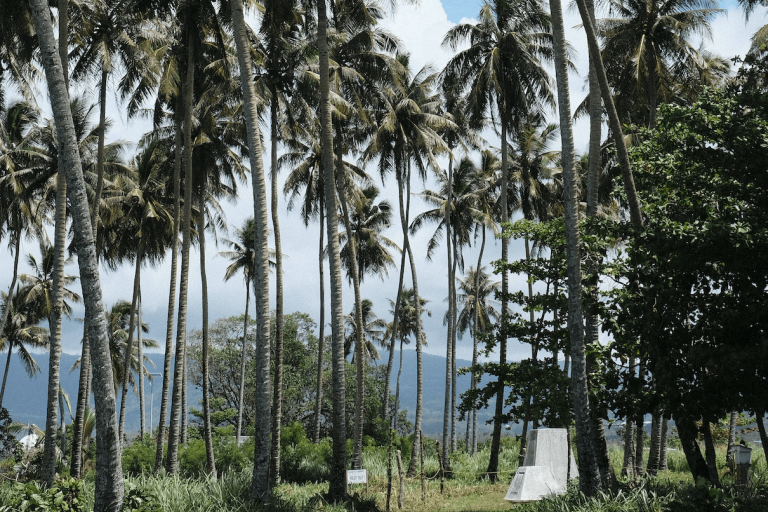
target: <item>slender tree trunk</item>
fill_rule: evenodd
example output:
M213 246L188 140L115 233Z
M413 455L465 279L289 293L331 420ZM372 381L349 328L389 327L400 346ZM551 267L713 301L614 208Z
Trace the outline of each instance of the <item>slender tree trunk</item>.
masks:
M132 298L129 321L129 325L128 340L126 344L124 359L124 372L122 386L121 404L119 418L119 438L124 445L127 441L127 437L125 431L125 422L127 402L127 396L130 382L133 350L134 334L139 287L141 267L143 256L143 248L140 247L137 254L135 268Z
M394 360L394 346L398 333L399 313L401 305L401 296L403 289L405 265L407 256L405 247L402 248L401 255L401 259L397 294L395 300L395 304L393 322L393 327L390 340L384 395L382 417L389 420L387 424L393 423L389 417L390 411L389 397L391 390L391 377Z
M453 248L453 264L451 271L453 277L451 281L451 293L452 299L449 308L453 310L452 317L453 325L451 347L451 387L452 391L451 402L451 453L457 450L457 426L458 422L457 407L457 367L456 363L457 351L457 314L455 278L458 259L459 257L457 249L458 243L454 233Z
M648 38L646 38L646 54L649 60L648 65L648 85L647 83L649 102L649 129L653 130L656 128L657 120L657 116L658 76L656 68L656 62L655 55L653 51L653 46Z
M10 363L13 348L13 344L7 342L8 354L3 377L2 388L0 388L0 407L2 407L2 399L4 394Z
M205 238L206 221L205 216L205 205L207 178L205 175L201 180L201 190L199 200L199 218L197 227L199 244L200 270L202 289L202 382L203 434L206 450L206 457L207 471L215 478L217 474L213 448L210 403L210 370L209 366L210 350L209 329L208 286L206 269Z
M525 454L527 446L527 438L529 418L530 408L530 403L532 398L532 394L527 394L524 398L525 409L522 432L518 460L519 467L524 464ZM532 283L530 273L527 274L528 288L528 300L532 303L533 294ZM530 263L531 254L527 235L524 240L525 248L526 262ZM531 345L532 355L532 362L536 365L537 357L537 346L535 342ZM533 331L535 322L534 315L534 311L531 305L531 309L529 313L531 329ZM534 430L536 427L534 420Z
M156 456L154 470L154 474L158 475L163 464L163 451L167 428L166 423L168 407L168 395L171 379L171 362L173 351L173 334L177 284L178 244L181 217L180 190L182 151L183 141L181 119L181 113L183 109L182 94L178 94L176 102L176 111L174 119L175 133L175 140L173 174L174 211L173 237L171 245L171 272L166 331L161 400L156 442Z
M357 253L357 238L352 229L345 189L343 164L342 141L340 129L337 124L336 157L336 174L337 190L342 211L343 220L347 234L347 242L351 251L349 275L352 279L355 305L355 322L357 326L355 344L356 385L354 431L353 436L353 451L351 463L352 469L362 469L362 449L364 414L365 371L364 338L364 330L360 284L361 277L358 266Z
M106 94L108 75L106 68L102 64L101 78L99 92L99 123L97 153L97 179L92 208L91 213L91 217L94 234L94 240L97 240L97 233L100 222L100 203L103 190L104 172L105 157L104 152L106 124Z
M450 467L452 410L451 402L452 372L452 347L454 323L453 318L453 301L452 286L453 256L451 247L453 240L451 233L451 223L453 166L453 159L449 156L448 175L448 190L446 206L444 215L446 230L446 246L448 277L448 299L449 303L447 325L446 360L444 412L442 437L443 457L445 467Z
M399 367L397 376L397 380L395 398L395 409L393 417L393 425L392 427L397 434L399 407L400 403L399 399L400 391L400 384L403 362L403 338L400 338L400 344Z
M739 413L736 411L731 411L729 419L729 430L727 450L726 461L726 465L730 464L730 462L733 458L736 444L735 440L736 436L736 431L737 421Z
M635 472L638 477L643 476L644 472L643 462L644 458L644 444L645 440L644 419L644 415L642 409L638 408L635 421L636 422L635 441ZM644 386L645 368L644 362L640 360L638 367L639 386Z
M411 196L410 185L411 172L408 164L408 174L406 182L407 204L402 226L404 234L404 244L407 248L411 272L414 295L415 330L417 362L417 387L416 391L417 397L414 427L414 438L410 461L407 474L411 478L416 474L421 445L421 434L423 407L423 346L425 342L425 335L423 331L422 319L421 298L419 292L416 268L414 256L410 246L408 231L408 223L410 211L410 200ZM400 193L401 216L403 215L402 206L402 186L398 186Z
M60 448L62 456L62 460L66 460L66 424L64 404L64 399L63 390L60 389L59 398L59 410L61 419L60 442Z
M590 410L583 331L581 261L580 256L578 207L574 166L574 152L566 57L566 46L561 5L559 0L550 0L555 50L555 63L562 148L563 184L564 184L568 289L568 323L571 345L571 356L573 360L572 379L572 389L574 405L574 413L578 432L577 443L578 451L582 466L586 471L580 475L581 490L589 497L602 487L590 421Z
M498 388L496 398L491 448L487 473L488 478L494 483L498 478L498 464L501 435L501 418L503 413L504 393L504 368L507 361L507 337L505 325L507 315L508 295L508 273L505 268L502 273L501 308L501 317L499 321L499 357L500 371L497 384ZM508 211L508 147L506 139L507 133L507 128L504 114L501 118L502 188L501 195L502 223L509 222ZM508 238L502 238L502 262L508 263ZM500 109L505 110L504 106L500 104Z
M587 38L589 55L593 63L604 104L608 113L609 123L616 147L629 205L631 221L635 229L641 229L643 225L640 207L640 203L638 198L623 132L603 64L595 29L586 4L586 0L576 0Z
M472 366L477 366L478 346L477 331L479 322L481 305L478 298L479 288L479 274L482 267L482 261L486 240L486 230L484 224L482 227L482 241L476 269L476 273L474 286L475 294L474 322L473 339L473 351ZM473 405L472 412L472 449L471 454L474 455L477 451L477 408ZM477 388L477 378L475 372L472 372L471 383L471 389L474 390Z
M697 431L696 426L693 420L687 417L675 416L675 420L683 451L685 455L694 481L697 482L701 478L709 481L709 474L706 462L701 452L697 439Z
M272 411L272 436L270 477L273 485L280 483L280 438L282 414L284 339L283 282L283 268L281 248L281 237L278 208L278 188L277 184L278 176L277 154L278 132L277 128L278 108L278 96L277 91L273 89L273 97L271 105L271 183L272 187L271 200L271 211L276 254L275 258L276 266L276 297L275 370Z
M140 425L140 439L143 440L146 427L145 421L144 392L144 377L143 344L142 321L141 283L139 280L139 293L137 303L137 321L138 325L137 332L137 354L139 366L138 370L139 378Z
M45 70L60 150L67 173L68 186L81 282L86 310L86 328L93 358L97 415L97 452L94 509L108 512L121 510L124 491L114 394L112 384L113 380L96 253L94 231L89 214L89 209L82 169L62 66L56 46L47 2L43 0L30 0L30 6L35 22L43 65Z
M188 441L188 419L189 413L187 388L188 390L188 385L187 368L188 364L186 338L183 348L182 383L182 409L181 413L180 442L182 445L186 445Z
M84 336L82 344L78 393L75 418L73 425L72 459L70 469L70 474L75 478L80 478L82 471L82 444L84 417L86 409L89 404L89 387L88 383L90 374L90 345Z
M233 32L236 45L240 72L240 81L244 99L244 108L251 166L254 204L256 269L254 283L259 288L254 291L256 303L257 333L256 341L258 362L256 380L256 393L255 408L261 413L256 417L254 438L255 444L254 466L250 497L266 503L270 495L269 471L271 407L270 398L270 338L268 220L266 183L258 115L258 102L252 78L253 68L250 53L250 43L244 18L242 0L230 0L232 12ZM326 36L323 32L321 40Z
M246 273L246 303L243 327L243 337L241 357L241 368L238 395L238 412L236 428L236 440L239 447L242 433L242 422L244 406L245 373L246 367L248 331L248 317L250 298L250 277Z
M763 449L765 460L768 461L768 435L766 432L764 421L765 411L761 411L756 413L756 417L759 434L761 440L761 444Z
M660 414L657 412L652 415L652 421L650 443L650 448L646 470L649 475L654 476L657 474L659 465L660 448L661 438L661 421Z
M54 266L52 274L52 301L53 307L49 317L49 373L46 424L46 438L43 455L43 481L49 486L53 484L55 476L55 437L57 422L56 408L60 395L60 370L62 315L63 309L64 275L66 235L66 207L67 199L66 176L67 170L60 164L57 175L56 200L54 227ZM68 47L67 43L68 33L68 0L58 0L59 20L59 33L58 48L60 60L62 64L64 81L68 92ZM15 280L19 252L17 247L15 258L14 276ZM62 433L65 424L62 408ZM4 328L5 320L0 325L0 332Z
M313 434L315 443L319 443L320 439L322 400L323 360L324 352L325 330L325 299L324 260L323 256L324 242L324 203L321 198L319 202L319 221L320 227L318 260L319 264L320 288L320 304L319 327L317 368L315 413Z
M188 38L186 72L183 88L183 147L184 177L184 198L182 220L181 278L180 283L173 388L171 400L170 425L168 440L166 471L171 474L176 474L178 470L178 451L179 441L182 436L183 397L182 392L184 377L187 319L191 234L192 198L192 144L191 131L194 85L195 62L194 55L195 51L193 34L189 28Z
M13 271L11 283L7 297L8 305L11 302L18 277L18 265L20 254L21 236L21 232L17 231L15 234L15 250ZM10 315L11 308L6 306L3 316L2 324L0 322L0 333L4 330ZM4 383L3 387L0 391L0 408L2 406L4 391ZM10 348L9 350L9 358L10 356Z
M709 479L711 484L718 487L720 486L719 477L716 464L716 457L715 448L712 436L710 422L704 417L702 429L704 434L705 448L705 455Z
M635 477L635 465L634 456L635 452L633 444L633 432L631 416L628 413L625 419L624 446L624 456L622 472L622 476L633 478ZM635 368L635 357L629 357L629 375L634 376ZM629 377L625 380L624 385L625 389L629 389L630 378Z
M659 466L659 471L667 471L668 469L667 446L668 448L668 418L665 411L662 415L661 440Z
M331 283L332 337L333 413L333 455L331 464L329 494L335 501L344 497L346 486L346 436L344 336L341 265L337 232L338 222L333 160L333 133L330 104L329 63L327 36L327 5L325 0L317 0L319 70L320 78L320 105L321 121L325 203L327 211L327 225L329 265L329 274Z

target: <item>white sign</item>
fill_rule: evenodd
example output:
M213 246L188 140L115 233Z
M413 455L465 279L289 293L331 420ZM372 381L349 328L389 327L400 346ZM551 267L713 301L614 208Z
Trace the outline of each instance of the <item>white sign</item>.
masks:
M368 474L366 469L359 470L349 470L346 472L347 476L347 484L360 484L367 483L367 478Z

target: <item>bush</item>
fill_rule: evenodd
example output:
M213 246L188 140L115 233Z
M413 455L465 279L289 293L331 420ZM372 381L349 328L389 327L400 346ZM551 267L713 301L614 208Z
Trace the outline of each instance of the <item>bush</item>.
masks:
M123 471L130 475L139 475L152 472L154 467L156 452L156 443L148 432L143 438L138 438L133 441L132 445L124 449L122 455L122 459Z
M253 461L253 442L245 443L242 447L238 447L234 435L213 435L213 442L214 454L217 473L239 472ZM196 439L188 442L186 447L180 446L178 459L180 472L189 477L197 477L207 473L207 459L204 439Z
M12 511L27 512L78 512L85 511L85 502L83 496L83 481L68 478L61 480L57 480L49 489L43 489L35 482L24 484L16 484L8 495L4 496L4 506L0 506L0 512L8 512Z
M325 438L318 444L312 443L307 437L301 423L295 422L282 429L281 436L281 450L282 454L281 461L282 468L281 475L284 480L298 483L325 479L329 477L329 467L332 457L332 449L330 439Z
M157 498L152 492L137 486L129 482L126 482L126 490L124 498L122 512L163 512Z

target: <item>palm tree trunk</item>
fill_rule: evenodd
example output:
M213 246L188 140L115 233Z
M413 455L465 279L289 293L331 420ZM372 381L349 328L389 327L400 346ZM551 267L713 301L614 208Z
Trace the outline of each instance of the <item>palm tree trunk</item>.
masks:
M182 374L182 403L180 434L180 443L185 446L188 441L188 419L189 413L187 388L188 390L188 383L187 368L188 364L186 341L185 341L183 349L184 353L183 357Z
M527 446L527 440L530 406L532 398L532 394L527 394L524 398L524 412L523 427L521 436L521 440L519 452L518 463L521 467L523 465ZM531 258L529 241L527 235L524 239L526 262L530 263ZM527 274L528 288L528 299L532 302L533 293L532 286L532 282L530 278L530 273ZM532 361L535 365L537 358L537 346L535 342L531 345L532 355ZM535 320L534 317L534 311L532 307L529 313L530 319L531 331L533 332ZM535 419L533 429L536 428Z
M667 449L668 445L668 418L664 412L662 415L661 440L660 450L659 465L659 471L667 471L668 469Z
M425 340L421 317L422 313L421 304L421 297L419 293L416 268L414 256L410 246L408 231L408 224L410 209L410 200L411 196L410 187L411 172L409 163L406 184L406 189L408 200L402 227L404 232L404 246L408 247L408 252L414 295L414 307L416 320L414 324L415 328L417 363L417 398L415 415L413 447L407 475L411 478L416 474L421 445L421 432L423 408L423 347ZM403 215L402 204L402 186L398 186L400 193L401 215Z
M91 214L91 218L95 241L97 238L98 227L101 222L99 209L103 189L105 156L104 151L106 124L106 93L108 74L106 68L102 65L101 79L99 93L99 123L97 153L97 180Z
M6 345L8 349L8 354L4 374L2 383L2 387L0 389L0 407L2 407L2 399L4 395L8 373L13 347L13 343L7 343ZM8 309L10 308L5 308Z
M119 418L119 437L122 443L126 443L125 422L128 390L131 374L131 367L133 352L134 331L135 325L136 309L138 298L141 267L143 256L143 249L139 247L136 260L132 299L129 321L129 325L128 340L126 346L124 360L124 372L122 386L121 404Z
M277 184L278 176L277 153L278 133L277 128L278 106L278 96L277 91L273 89L273 96L271 104L271 183L272 187L271 200L271 211L276 254L275 258L276 266L276 304L275 308L276 322L275 345L275 370L272 411L272 438L270 476L272 483L276 485L280 482L280 440L282 413L284 339L283 284L283 269L281 247L281 238L278 208L278 188Z
M80 478L82 470L82 442L85 411L89 404L89 398L90 392L89 387L90 365L90 346L85 337L83 339L80 363L80 370L78 392L78 398L76 408L75 420L73 426L73 435L72 458L70 469L70 474L75 478Z
M573 360L572 379L572 389L576 424L578 431L577 444L579 456L585 471L580 477L581 488L585 495L592 496L601 486L600 477L590 421L590 410L583 331L582 296L582 282L579 240L578 204L574 167L574 151L566 56L566 46L561 5L560 0L550 0L550 6L554 39L555 63L562 146L562 161L565 204L566 242L568 288L568 323L571 345L571 356Z
M389 417L390 411L389 397L391 389L391 378L394 359L394 346L398 333L399 313L401 305L401 296L403 289L405 265L407 256L405 247L402 248L401 255L401 259L398 286L394 309L393 326L389 347L389 355L388 359L384 393L382 417L388 420L387 423L389 426L392 422Z
M450 436L452 412L451 401L452 367L452 345L454 324L453 319L453 298L451 285L453 265L453 257L451 247L453 239L451 235L451 227L450 223L452 204L453 161L449 155L448 176L448 192L445 213L447 266L448 274L448 298L449 304L447 324L446 359L445 388L444 416L443 421L442 444L443 452L442 456L445 468L450 467L451 440Z
M474 288L475 292L475 305L473 329L473 351L472 366L477 366L478 346L477 332L480 312L480 304L478 295L479 291L479 277L486 240L486 230L484 224L482 227L482 241L476 269ZM474 455L477 451L477 408L473 405L472 412L472 447L471 454ZM475 372L472 372L471 379L471 389L475 390L477 386L477 380Z
M161 400L156 442L156 456L154 470L154 474L158 475L163 464L164 441L167 428L166 423L168 404L168 395L171 379L171 362L173 350L173 333L177 283L178 243L181 216L180 193L182 151L183 142L181 120L181 112L183 108L182 95L178 94L176 102L176 110L174 118L175 134L174 162L173 171L174 214L173 236L171 247L171 272L167 319L166 324L166 333Z
M46 438L43 455L43 481L49 486L53 484L55 477L55 436L58 419L56 411L60 390L60 372L62 313L64 285L63 280L64 275L66 235L66 205L67 201L66 170L60 166L57 175L54 239L54 266L52 274L52 302L54 306L49 317L50 336L49 340L49 372L46 423ZM63 69L64 82L68 87L68 58L67 54L68 18L68 0L59 0L58 6L59 14L59 33L58 50ZM19 251L18 246L15 258L14 276L15 277ZM5 326L5 319L0 326L0 333ZM62 423L64 418L62 409Z
M649 455L646 470L649 475L653 476L657 475L659 463L661 435L661 420L659 412L652 414L652 422Z
M236 437L237 445L240 446L240 441L242 433L242 422L244 405L245 372L246 368L248 324L248 317L250 298L250 279L246 273L246 303L243 328L243 337L241 357L241 368L238 395L238 411L236 427Z
M619 162L629 205L631 221L635 229L642 229L643 224L640 207L640 203L638 198L623 132L603 64L595 29L586 4L586 0L576 0L587 38L589 55L593 63L604 104L608 113L609 123L617 150Z
M397 432L398 422L399 406L400 384L403 362L403 338L400 338L400 344L399 367L397 376L397 380L395 398L395 409L393 417L393 424L392 428Z
M323 360L325 335L325 300L324 259L323 255L324 243L324 203L321 197L319 203L319 222L320 226L319 243L319 254L318 258L319 264L320 290L320 304L319 327L317 368L315 413L313 439L315 443L319 443L320 439L322 401Z
M625 420L624 429L625 427L624 438L624 456L622 472L622 476L627 477L634 478L635 474L634 450L632 432L633 434L632 421L631 416L627 413ZM634 357L629 357L629 375L634 377L635 365L635 361ZM625 389L629 389L629 378L627 378L624 383Z
M726 461L726 465L728 465L734 456L736 432L737 421L738 417L738 412L733 410L730 414L729 423L729 431L727 448Z
M87 337L91 344L91 353L93 358L97 415L97 452L94 509L108 512L121 510L124 490L114 394L112 385L113 379L105 321L95 244L94 227L91 222L85 185L61 62L57 51L49 14L48 3L43 0L29 0L34 19L49 91L61 153L67 173L68 186L82 288L86 311L86 323Z
M183 412L182 407L182 391L184 378L188 291L190 259L192 200L192 156L191 133L195 65L194 54L194 38L190 29L188 36L186 75L183 86L183 159L185 172L184 177L184 196L182 230L182 247L181 280L180 284L173 389L171 403L170 427L168 437L166 471L171 474L176 474L178 470L178 449Z
M646 54L649 58L648 69L648 84L647 84L649 100L649 129L653 130L656 128L657 120L657 116L658 76L656 66L656 60L652 45L649 39L646 39Z
M329 494L335 500L341 499L345 494L346 486L346 437L344 336L341 265L337 230L338 222L333 160L333 132L330 105L329 60L327 37L327 6L325 0L317 0L319 70L320 76L320 101L324 182L325 202L327 210L327 225L329 264L329 272L331 284L332 335L333 411L333 456L331 464Z
M500 371L497 384L498 388L497 392L494 416L494 423L487 476L494 483L498 478L498 464L501 435L501 417L503 413L504 389L503 369L506 364L507 354L507 337L504 327L508 301L508 275L506 268L502 273L501 308L501 317L498 324L502 326L499 331L499 353ZM502 174L502 187L501 196L502 222L508 222L508 163L507 128L504 114L501 118ZM508 238L502 238L502 259L504 263L508 262ZM500 110L504 110L505 106L499 105Z
M145 422L144 383L143 339L142 332L141 283L139 280L139 294L137 302L137 321L138 325L137 332L137 354L139 366L138 372L139 376L139 391L140 413L140 439L143 440L146 426Z
M357 240L352 229L345 189L340 127L337 124L336 157L336 171L337 191L342 210L343 220L347 234L347 242L351 251L349 275L352 279L355 304L355 317L356 329L355 350L356 380L355 413L353 439L353 451L351 463L352 469L362 469L362 451L365 378L364 329L360 283L361 279L357 257Z
M205 243L205 231L206 227L205 212L205 205L207 177L202 177L201 182L201 190L199 200L199 218L197 227L199 244L200 270L202 289L202 391L203 397L202 401L203 415L203 434L206 450L206 461L208 473L215 478L217 474L216 470L212 439L212 430L210 406L210 377L209 360L210 356L208 296L208 286L206 268Z
M0 324L0 333L4 330L10 314L11 308L8 306L13 297L14 291L18 277L18 266L20 254L21 236L21 232L17 231L15 234L16 237L15 242L15 248L14 263L11 283L7 297L7 302L2 321ZM3 391L0 391L0 407L2 407L4 388L3 386Z
M451 351L451 389L452 393L451 400L451 452L455 452L457 448L457 426L458 422L457 407L457 366L456 362L457 352L457 315L456 292L455 279L457 264L459 257L457 248L458 242L454 232L452 245L453 251L453 263L450 271L452 276L451 285L451 293L452 299L448 309L453 309L452 316L453 326L452 330Z
M243 0L230 0L232 13L233 33L236 45L240 72L240 81L244 99L244 112L249 150L254 206L254 216L255 224L254 245L256 264L254 284L254 293L256 302L255 315L257 320L256 353L258 364L256 372L256 393L255 406L259 413L256 417L254 439L254 465L251 489L251 498L267 503L270 495L269 469L270 451L271 396L270 389L270 349L269 266L267 195L265 175L258 115L258 102L252 78L253 68L250 53L251 48L244 17Z
M60 388L59 399L59 411L61 419L60 442L60 448L62 456L62 460L66 458L66 424L64 404L64 399L63 392Z

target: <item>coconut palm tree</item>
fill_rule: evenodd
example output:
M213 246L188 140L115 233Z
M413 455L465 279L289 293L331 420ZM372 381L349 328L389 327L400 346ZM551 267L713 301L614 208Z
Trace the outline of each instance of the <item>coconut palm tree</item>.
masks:
M544 69L543 62L552 60L553 55L549 16L538 2L527 0L495 0L485 4L480 11L478 25L462 24L449 30L442 43L454 49L467 40L470 48L460 52L450 60L443 72L445 79L451 83L460 84L466 89L470 118L477 125L486 115L496 112L501 136L501 222L507 222L509 217L508 190L508 155L507 132L525 114L537 108L536 103L552 103L551 78ZM495 480L500 446L501 423L498 419L494 425L488 471L489 477ZM504 390L500 385L496 401L495 416L499 418L503 412ZM502 365L506 363L506 338L502 335L499 350L499 358ZM508 242L505 238L502 242L502 261L508 261ZM502 275L502 297L507 295L508 277L505 271ZM506 310L506 299L502 298L502 312Z
M626 0L610 4L612 17L598 20L596 26L603 41L602 58L607 67L606 72L613 77L629 78L632 82L616 84L618 89L630 89L622 95L647 97L648 127L654 129L656 125L656 114L660 96L669 98L675 83L670 80L682 63L698 55L698 49L690 42L693 36L711 36L710 21L719 13L723 12L713 0ZM627 72L622 72L624 67L629 68Z
M571 344L572 372L572 389L574 404L574 413L578 430L577 445L584 470L580 479L581 491L590 496L602 487L598 466L596 449L592 435L588 386L586 374L586 361L583 332L581 264L579 244L579 217L576 173L574 169L575 156L574 151L568 83L568 69L566 44L561 6L559 0L550 0L555 52L555 65L558 95L558 106L562 147L562 162L565 205L566 241L568 284L568 324ZM582 19L586 15L582 11Z
M27 373L31 377L42 371L27 348L48 348L48 331L36 325L45 318L45 303L25 300L25 292L17 286L15 293L11 296L3 292L1 297L3 302L1 309L8 319L3 329L0 333L0 350L8 350L8 354L4 372L2 386L0 390L0 406L1 408L12 353L15 349Z
M96 509L108 511L120 510L124 491L122 472L120 468L120 449L116 423L114 393L109 384L113 378L109 361L106 327L102 318L103 308L95 244L94 228L90 216L82 165L76 142L72 113L68 107L68 99L62 66L55 42L49 9L43 0L30 0L30 8L34 20L50 98L63 160L63 168L67 169L68 195L71 206L83 295L86 308L86 329L91 347L90 357L94 362L94 388L96 401L98 440L97 471L100 476L96 484L94 499Z
M381 345L384 340L387 325L385 321L377 317L373 310L373 303L367 299L363 299L363 334L364 346L362 352L367 361L371 362L376 359L380 359L380 356L375 346L377 344ZM348 333L345 339L345 358L349 356L352 351L354 345L357 341L357 327L355 310L346 316L346 325L348 329ZM354 357L358 355L356 350L352 358L354 364Z
M399 317L396 323L394 320L387 325L387 336L391 338L392 332L396 327L397 331L397 337L400 341L400 360L396 388L392 428L397 432L397 421L399 410L400 377L402 372L403 352L403 344L410 344L410 336L416 337L418 330L418 323L416 320L416 314L415 295L413 289L406 289L402 291L399 300L393 301L389 299L391 309L390 312L394 317L396 308ZM425 311L429 317L432 312L423 307L430 301L420 297L419 304L419 309L422 315ZM390 345L387 347L390 352L394 352L394 346Z
M403 235L403 254L408 253L414 292L418 297L418 284L415 260L409 244L409 231L411 164L415 163L420 174L424 179L428 166L434 169L439 167L435 158L436 153L447 151L447 146L438 133L454 123L440 114L440 97L434 91L439 76L427 66L413 74L408 67L408 56L400 55L398 60L402 68L394 83L381 89L377 98L378 104L376 108L377 127L362 156L362 162L369 162L377 157L379 171L383 179L389 172L394 171L398 186L400 218ZM422 345L425 341L421 325L420 303L416 301L417 336L417 402L415 414L415 439L408 474L415 474L420 448L423 379L422 370ZM399 312L397 304L398 294L395 306L395 320ZM393 329L393 341L398 329L396 324ZM404 270L404 259L401 266L401 277Z
M266 184L261 142L261 132L258 123L258 102L252 78L254 71L244 13L243 0L230 0L233 32L236 45L244 104L243 109L246 126L254 200L254 215L256 228L254 239L256 262L255 282L261 286L255 290L257 325L257 353L259 360L257 380L262 384L256 398L256 408L263 412L256 423L254 439L255 443L254 469L251 490L251 497L266 502L270 495L269 467L270 457L270 370L270 328L268 250L268 225ZM324 41L325 33L320 33L320 41ZM334 442L334 453L338 449ZM343 472L335 476L344 477ZM344 436L338 442L343 443Z

